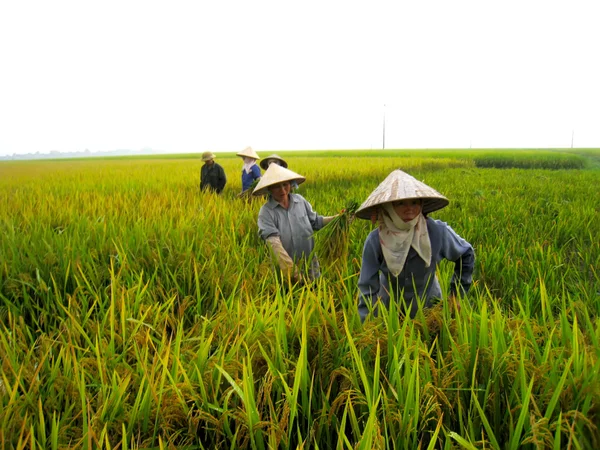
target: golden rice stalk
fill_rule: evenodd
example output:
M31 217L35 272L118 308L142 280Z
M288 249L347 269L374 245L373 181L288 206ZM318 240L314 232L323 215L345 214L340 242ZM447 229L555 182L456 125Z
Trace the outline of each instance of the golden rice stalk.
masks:
M359 206L358 202L354 200L349 200L340 214L333 219L324 227L315 234L315 251L319 258L327 264L333 263L340 259L345 259L348 254L348 235L351 223L354 215Z

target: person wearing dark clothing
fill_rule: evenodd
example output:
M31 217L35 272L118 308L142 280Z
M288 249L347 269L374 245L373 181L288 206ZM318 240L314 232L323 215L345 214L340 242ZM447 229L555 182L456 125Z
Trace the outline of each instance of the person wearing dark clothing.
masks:
M219 194L223 191L226 183L226 178L224 170L219 164L214 161L215 155L210 151L202 153L202 160L204 164L201 169L201 173L200 190L211 190Z

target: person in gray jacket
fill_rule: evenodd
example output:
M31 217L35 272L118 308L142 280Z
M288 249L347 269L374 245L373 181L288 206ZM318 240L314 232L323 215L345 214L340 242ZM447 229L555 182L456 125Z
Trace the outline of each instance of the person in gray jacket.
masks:
M291 193L291 186L293 182L302 183L306 178L277 164L271 164L264 173L253 192L254 197L268 194L267 202L261 207L258 217L259 236L266 241L272 250L274 257L284 279L303 284L311 281L320 276L320 269L317 257L311 254L314 247L313 233L331 221L336 216L323 216L316 213L309 202L300 195Z
M377 316L378 301L389 308L390 299L395 299L401 311L415 317L420 304L424 307L431 307L436 299L442 299L442 293L436 274L437 265L444 259L454 262L454 272L451 280L449 296L453 304L460 308L459 298L467 292L471 286L475 260L473 247L444 222L430 218L426 215L447 206L449 202L443 195L401 170L395 170L378 186L357 211L356 217L379 222L379 226L368 235L364 245L358 286L360 291L358 311L363 322L371 310Z
M271 154L264 159L260 162L260 166L263 170L267 170L271 164L276 164L283 167L287 169L289 164L282 158L276 154ZM295 180L291 181L291 186L292 190L298 189L298 184Z

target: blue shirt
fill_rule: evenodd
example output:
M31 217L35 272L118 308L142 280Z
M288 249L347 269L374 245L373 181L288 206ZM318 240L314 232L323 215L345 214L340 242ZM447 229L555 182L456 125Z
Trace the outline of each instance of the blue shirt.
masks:
M368 236L363 247L362 263L358 285L360 292L358 310L362 322L369 313L369 305L375 306L378 299L388 308L391 294L396 298L403 298L405 303L399 305L401 309L408 309L411 317L415 316L418 309L418 297L424 301L424 306L431 306L433 298L442 298L442 293L436 274L437 265L444 259L455 262L455 267L450 290L451 294L457 294L459 284L463 295L471 287L475 260L474 250L470 244L462 238L446 223L438 220L426 218L432 253L432 259L429 267L425 267L425 262L411 246L402 272L396 278L390 273L383 255L379 238L379 229L375 229Z
M254 181L255 180L261 177L261 172L259 167L256 163L251 167L251 171L252 172L248 173L244 170L242 170L242 191L249 189Z

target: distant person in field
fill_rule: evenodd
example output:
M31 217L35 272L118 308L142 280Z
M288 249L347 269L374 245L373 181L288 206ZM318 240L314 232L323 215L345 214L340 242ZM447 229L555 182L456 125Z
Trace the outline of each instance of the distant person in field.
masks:
M260 162L260 167L266 171L271 164L276 164L283 167L287 169L288 165L286 161L277 154L272 154L267 157ZM291 181L292 189L298 188L298 183L295 181Z
M316 213L308 201L298 194L291 193L291 183L296 182L300 185L306 178L277 164L271 164L266 171L253 192L254 197L268 194L268 199L259 211L258 220L259 235L270 246L284 280L288 279L295 283L302 284L313 280L320 276L319 262L315 256L311 257L311 253L314 247L313 233L331 221L335 216L324 217Z
M223 168L219 164L214 161L215 156L212 152L208 151L202 154L202 160L204 163L201 169L200 184L200 190L211 190L219 194L223 191L226 183L226 176Z
M427 217L429 213L444 208L449 202L442 194L400 170L395 170L375 189L356 212L357 217L377 222L379 226L369 234L364 244L358 287L360 292L358 307L360 317L363 322L371 310L377 315L378 301L389 308L390 297L396 301L400 310L414 318L420 306L429 307L438 299L443 298L436 272L437 265L445 259L455 263L449 294L451 303L460 308L459 297L467 293L472 283L475 260L473 247L444 222Z
M260 158L256 152L251 147L247 147L242 151L235 154L243 159L241 179L242 183L242 193L253 187L261 177L261 171L257 163Z

